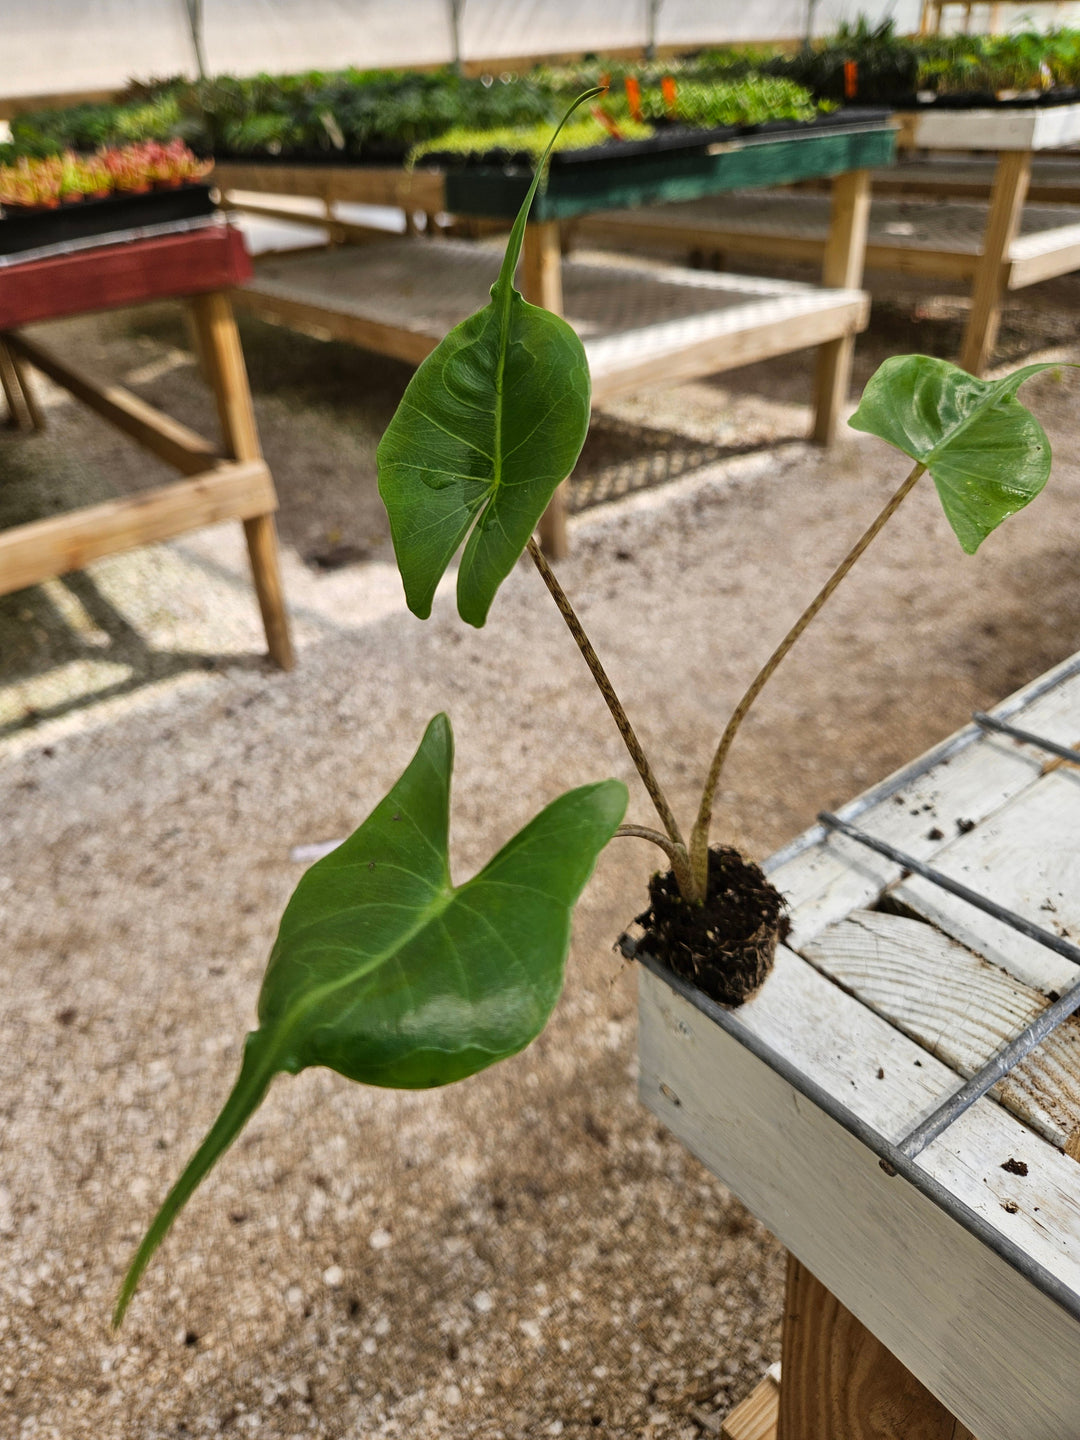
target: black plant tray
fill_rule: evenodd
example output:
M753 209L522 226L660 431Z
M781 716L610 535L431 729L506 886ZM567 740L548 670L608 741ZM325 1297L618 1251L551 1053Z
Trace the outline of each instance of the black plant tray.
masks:
M846 107L815 117L812 121L776 120L755 125L715 127L704 129L663 122L649 138L630 141L611 139L580 150L555 152L551 162L554 168L614 159L707 149L709 145L744 136L815 133L834 128L881 123L891 117L891 108L882 106ZM371 140L358 155L348 150L284 150L276 155L215 149L215 157L222 162L248 165L333 166L400 166L405 162L410 146L387 140ZM472 166L533 169L535 161L530 152L493 149L482 154L464 155L459 152L429 152L418 163L418 168L460 169Z
M50 210L36 210L29 213L8 209L0 216L0 254L9 254L120 231L190 219L210 214L215 209L209 184L196 183L141 194L119 193L100 199L87 199Z
M883 124L889 120L892 112L888 108L846 107L816 117L810 121L783 119L753 125L716 127L705 129L669 124L661 126L654 135L641 140L621 141L613 138L600 144L581 149L555 152L551 159L551 168L557 170L577 165L664 154L701 152L716 144L744 137L819 134L823 131ZM418 162L420 166L434 166L440 169L487 168L494 166L510 169L523 166L531 171L535 162L530 153L493 150L484 154L464 155L458 152L430 152Z

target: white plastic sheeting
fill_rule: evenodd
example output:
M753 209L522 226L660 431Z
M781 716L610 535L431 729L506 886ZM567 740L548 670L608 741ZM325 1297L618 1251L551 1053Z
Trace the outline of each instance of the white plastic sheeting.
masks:
M453 58L450 0L202 0L202 30L207 72L246 73L438 63ZM0 98L117 88L130 79L196 72L186 0L4 0L0 7ZM463 57L490 58L643 46L648 34L649 0L464 0L461 33ZM660 45L801 37L806 32L809 0L660 0L655 37ZM865 11L876 19L891 13L902 31L917 28L920 0L817 0L813 7L815 33L822 34Z

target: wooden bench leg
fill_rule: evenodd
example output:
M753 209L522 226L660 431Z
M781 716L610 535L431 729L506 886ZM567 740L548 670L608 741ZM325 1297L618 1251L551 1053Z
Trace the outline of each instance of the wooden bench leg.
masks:
M191 307L201 353L217 405L224 447L230 458L245 460L262 458L244 361L232 308L227 294L217 292L192 298ZM271 658L284 670L293 667L294 657L281 581L276 529L272 513L246 520L244 526L253 576Z
M44 418L27 378L20 359L0 336L0 382L7 404L9 424L19 430L43 430L45 426Z
M822 284L828 288L857 289L862 284L870 205L870 171L863 169L837 175L832 182L831 217L822 266ZM848 392L855 339L853 334L820 345L815 380L814 416L811 438L816 443L829 446L835 438L841 411Z
M563 312L560 227L558 222L529 223L526 227L523 249L522 293L527 301L561 316ZM540 543L545 554L551 559L562 559L567 553L567 482L563 481L555 492L539 524Z
M1006 151L1000 155L993 184L983 247L976 268L971 307L959 359L959 365L973 375L979 376L988 363L996 342L1000 321L1002 298L1007 285L1007 271L1010 251L1018 231L1029 184L1032 156L1030 151Z
M909 1440L975 1440L971 1433L807 1270L789 1254L783 1332L778 1418L775 1440Z

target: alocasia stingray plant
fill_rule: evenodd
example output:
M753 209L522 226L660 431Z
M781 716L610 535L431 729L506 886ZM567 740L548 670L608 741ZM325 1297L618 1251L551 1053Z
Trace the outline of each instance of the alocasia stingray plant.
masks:
M928 470L961 546L970 554L1002 520L1034 499L1049 477L1050 447L1040 424L1017 400L1018 386L1046 365L1031 365L998 382L980 381L944 361L915 355L887 360L869 382L851 424L886 440L916 462L898 490L767 661L731 717L713 757L688 843L574 610L532 535L558 484L571 472L585 439L590 407L590 383L583 345L565 320L526 303L512 283L541 166L513 227L488 306L456 327L416 372L378 450L379 482L410 609L427 617L437 585L461 545L456 601L463 620L482 627L502 582L527 549L575 637L625 740L663 828L623 825L627 788L613 778L573 790L553 801L468 882L453 885L447 855L453 743L447 716L432 719L408 768L354 835L304 874L283 915L258 1000L258 1028L247 1037L239 1077L216 1122L165 1200L129 1268L113 1316L119 1324L146 1265L185 1202L259 1105L274 1075L320 1064L368 1084L416 1089L454 1082L522 1049L543 1029L561 992L574 906L604 846L617 834L651 839L666 853L686 904L702 905L706 898L712 806L722 767L741 720L785 654L918 480Z

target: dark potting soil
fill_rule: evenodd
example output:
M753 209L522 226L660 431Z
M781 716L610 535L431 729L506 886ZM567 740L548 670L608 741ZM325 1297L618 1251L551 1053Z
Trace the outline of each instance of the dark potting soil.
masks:
M650 907L635 919L647 932L638 945L715 1001L735 1008L758 991L772 968L776 945L787 931L786 903L758 866L730 847L713 847L709 855L708 896L704 905L694 905L682 898L672 871L654 874L649 885Z

